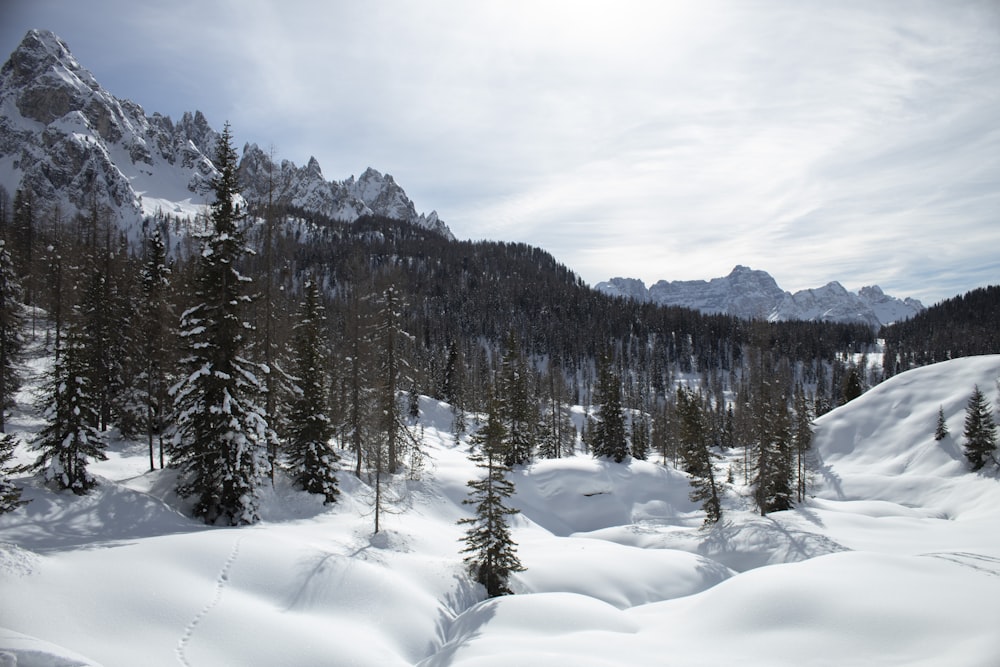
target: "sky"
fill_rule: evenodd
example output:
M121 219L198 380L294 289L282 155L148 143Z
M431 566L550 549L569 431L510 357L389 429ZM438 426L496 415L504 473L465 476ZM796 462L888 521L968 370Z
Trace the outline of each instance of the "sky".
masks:
M927 305L980 286L1000 283L1000 1L903 2L872 0L804 3L793 0L597 1L518 0L238 1L147 3L124 1L0 0L0 54L10 54L29 28L52 29L111 93L176 119L186 111L201 110L216 129L229 120L237 144L254 143L302 166L315 155L327 180L341 180L372 167L395 178L422 212L437 211L459 239L518 241L542 247L592 285L617 275L655 282L726 276L737 263L768 271L785 290L795 291L837 280L850 290L877 283L889 294L919 298Z

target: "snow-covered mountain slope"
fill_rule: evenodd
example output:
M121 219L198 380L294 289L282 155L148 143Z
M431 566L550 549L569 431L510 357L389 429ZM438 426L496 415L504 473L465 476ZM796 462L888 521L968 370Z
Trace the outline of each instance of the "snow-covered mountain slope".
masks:
M200 112L185 113L178 123L160 114L147 115L139 104L114 97L74 58L66 44L50 31L31 30L0 71L0 182L11 196L19 189L31 190L37 211L50 215L57 209L64 218L92 210L96 196L97 205L107 208L121 226L130 230L144 216L163 212L182 217L193 217L210 200L210 181L217 173L211 159L218 134ZM240 164L247 201L267 201L269 174L273 176L273 202L297 205L301 210L351 222L364 214L376 214L419 224L451 238L448 228L435 214L418 214L413 203L391 177L369 168L360 178L326 182L314 158L302 169L285 160L275 169L259 147L247 146Z
M143 443L117 442L108 461L94 466L103 483L86 498L51 492L33 479L20 479L33 503L0 518L0 658L9 664L170 665L222 664L488 666L569 664L591 666L660 664L774 666L811 664L987 667L1000 657L1000 474L969 474L959 449L965 401L977 383L995 407L999 403L1000 355L962 359L903 373L816 421L816 495L798 509L760 517L749 508L739 479L726 488L723 522L706 530L683 473L655 462L627 461L621 465L580 454L516 470L514 534L525 570L512 580L516 595L485 601L461 570L459 517L468 516L466 481L478 475L467 457L467 436L455 443L449 406L422 398L420 424L427 464L420 481L393 480L394 513L383 517L384 532L372 537L371 488L348 473L341 476L342 498L332 507L291 488L282 476L266 494L264 522L247 528L208 528L179 514L169 470L150 473ZM23 403L9 423L22 437L39 427L38 418ZM939 407L954 435L938 443L932 436Z
M660 281L648 288L640 279L614 278L596 285L595 289L614 296L621 296L668 306L681 306L712 314L721 313L749 319L765 319L773 321L796 320L816 320L842 322L864 322L875 327L909 318L923 310L924 306L913 298L900 299L886 295L878 286L863 287L858 293L848 292L839 282L832 282L820 288L803 290L793 293L782 290L767 272L737 265L729 275L705 281Z

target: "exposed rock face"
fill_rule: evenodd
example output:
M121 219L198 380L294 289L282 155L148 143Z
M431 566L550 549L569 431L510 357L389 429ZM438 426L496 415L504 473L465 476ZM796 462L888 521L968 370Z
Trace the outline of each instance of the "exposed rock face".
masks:
M75 60L65 42L49 31L31 30L0 71L0 182L12 196L17 189L29 189L37 206L66 217L88 212L97 204L124 228L135 228L144 216L163 211L180 216L193 215L210 198L212 179L218 174L211 160L219 134L200 111L185 113L177 123L157 113L147 116L140 104L116 98L100 86L95 77ZM413 203L391 177L368 168L360 178L326 182L315 157L302 169L285 160L276 166L256 145L246 147L240 167L246 200L264 200L272 187L278 201L348 222L366 214L377 214L425 226L452 239L451 232L436 214L418 214Z
M737 265L728 276L705 281L660 281L647 289L640 279L616 278L598 284L595 288L605 293L664 305L688 307L707 313L721 313L749 319L786 320L815 320L845 322L863 322L875 327L909 318L923 310L924 306L917 300L909 298L903 300L886 295L878 286L863 287L857 294L849 293L839 282L831 282L821 288L802 290L793 294L782 290L768 273Z

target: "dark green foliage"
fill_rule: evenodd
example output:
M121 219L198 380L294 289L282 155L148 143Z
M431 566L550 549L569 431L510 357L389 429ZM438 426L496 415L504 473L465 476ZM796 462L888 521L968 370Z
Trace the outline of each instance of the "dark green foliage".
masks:
M634 415L631 424L631 453L633 458L640 460L645 460L648 458L650 442L650 427L647 419L645 415Z
M798 502L803 502L806 496L807 474L807 453L811 449L813 436L812 421L812 413L803 390L799 385L795 396L794 423L792 438L796 455L796 493Z
M13 475L28 471L31 466L10 466L17 440L13 435L0 435L0 514L12 511L29 502L21 500L22 489L16 486L10 478Z
M620 463L628 456L628 444L626 439L624 418L622 409L620 380L611 368L611 361L606 356L600 365L598 391L595 401L600 404L596 416L596 421L591 437L591 448L594 456L611 458Z
M936 425L934 437L937 442L945 439L948 436L949 432L945 419L942 405L939 409Z
M295 389L287 422L287 441L286 448L287 464L296 484L308 492L324 495L324 503L334 503L340 494L336 475L339 459L330 442L334 430L327 412L328 349L325 343L326 337L325 318L319 290L314 282L310 281L304 285L305 296L298 315L293 342L294 357L292 366L295 377Z
M13 406L13 398L22 381L17 366L23 351L24 343L22 331L24 324L21 287L4 240L0 239L0 433L5 432L5 414L7 409Z
M488 422L472 438L474 452L470 457L485 474L481 479L469 481L470 495L462 504L475 505L475 516L458 520L459 525L469 525L464 541L466 545L462 553L470 554L463 559L471 575L485 587L489 597L510 594L509 579L512 574L524 570L516 554L516 545L511 536L507 518L519 512L504 503L514 492L514 484L506 477L510 470L503 462L504 441L506 436L495 406L490 412Z
M273 435L262 402L262 386L257 374L267 371L245 357L252 328L242 317L249 300L247 285L251 280L240 273L238 263L247 252L239 225L244 216L237 205L236 157L227 124L216 147L215 167L221 172L214 183L215 201L211 206L210 230L202 236L203 248L197 262L194 292L195 304L181 315L181 334L186 354L181 360L183 377L171 391L175 402L176 432L172 446L172 464L180 469L177 491L182 497L195 497L194 514L209 523L248 524L259 520L258 491L270 468L266 450Z
M689 498L695 502L703 502L702 507L706 513L705 524L709 525L720 521L722 514L719 491L716 484L708 431L700 396L681 386L677 392L678 437L680 442L681 455L685 471L691 476L690 483L692 487Z
M886 341L883 362L884 375L888 377L912 368L960 357L1000 353L1000 284L976 289L934 305L908 320L883 327L878 336Z
M981 470L990 461L996 463L995 453L997 446L997 434L991 406L977 385L968 401L964 426L965 454L973 471Z
M857 368L853 366L849 368L844 380L841 396L841 405L845 404L858 397L863 393L863 389L859 373Z
M516 337L511 333L507 339L505 352L497 378L496 399L497 417L502 425L504 432L502 453L504 465L510 467L529 463L533 460L536 443L538 420L537 406L532 399L530 391L529 370L520 350Z
M81 496L98 483L86 468L91 460L105 460L106 443L98 426L99 418L96 399L91 392L87 363L88 351L85 339L78 322L74 322L67 330L61 342L62 347L46 384L47 407L45 411L46 427L38 434L33 447L41 452L33 467L42 473L46 481L53 482L61 489L69 489Z

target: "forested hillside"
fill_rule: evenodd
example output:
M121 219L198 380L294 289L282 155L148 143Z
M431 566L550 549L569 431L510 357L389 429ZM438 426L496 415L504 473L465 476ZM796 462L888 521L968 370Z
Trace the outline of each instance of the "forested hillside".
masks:
M937 304L909 320L882 329L879 335L885 340L884 368L886 377L915 367L955 358L1000 352L1000 284L976 289Z
M303 412L303 387L313 382L311 410L330 422L312 433L316 442L335 434L337 444L354 455L353 471L397 471L418 454L401 429L404 393L443 399L455 408L458 431L464 428L464 414L498 411L521 440L505 457L508 465L571 452L579 442L596 453L682 459L693 474L708 475L708 449L739 443L746 448L745 476L759 478L761 512L784 507L803 492L801 468L809 421L881 379L865 358L876 340L868 326L812 322L771 323L640 303L596 293L545 251L520 243L453 241L428 229L373 216L348 224L255 201L239 207L236 159L226 128L216 147L216 201L207 217L191 221L161 215L144 221L141 247L132 247L96 198L90 214L64 219L59 210L36 210L29 193L18 191L0 218L24 310L23 330L47 335L60 373L86 377L86 395L78 398L93 410L96 433L115 426L124 434L149 438L151 468L187 460L176 442L222 426L191 426L185 419L205 406L187 403L187 397L219 394L220 410L246 409L243 431L276 462L286 460L290 444L311 416ZM191 387L203 369L222 365L219 378L244 378L220 387ZM581 433L567 423L571 405L595 406ZM205 520L253 521L253 516L204 506ZM270 467L263 462L245 473L251 477ZM9 398L16 383L13 377L4 390Z

